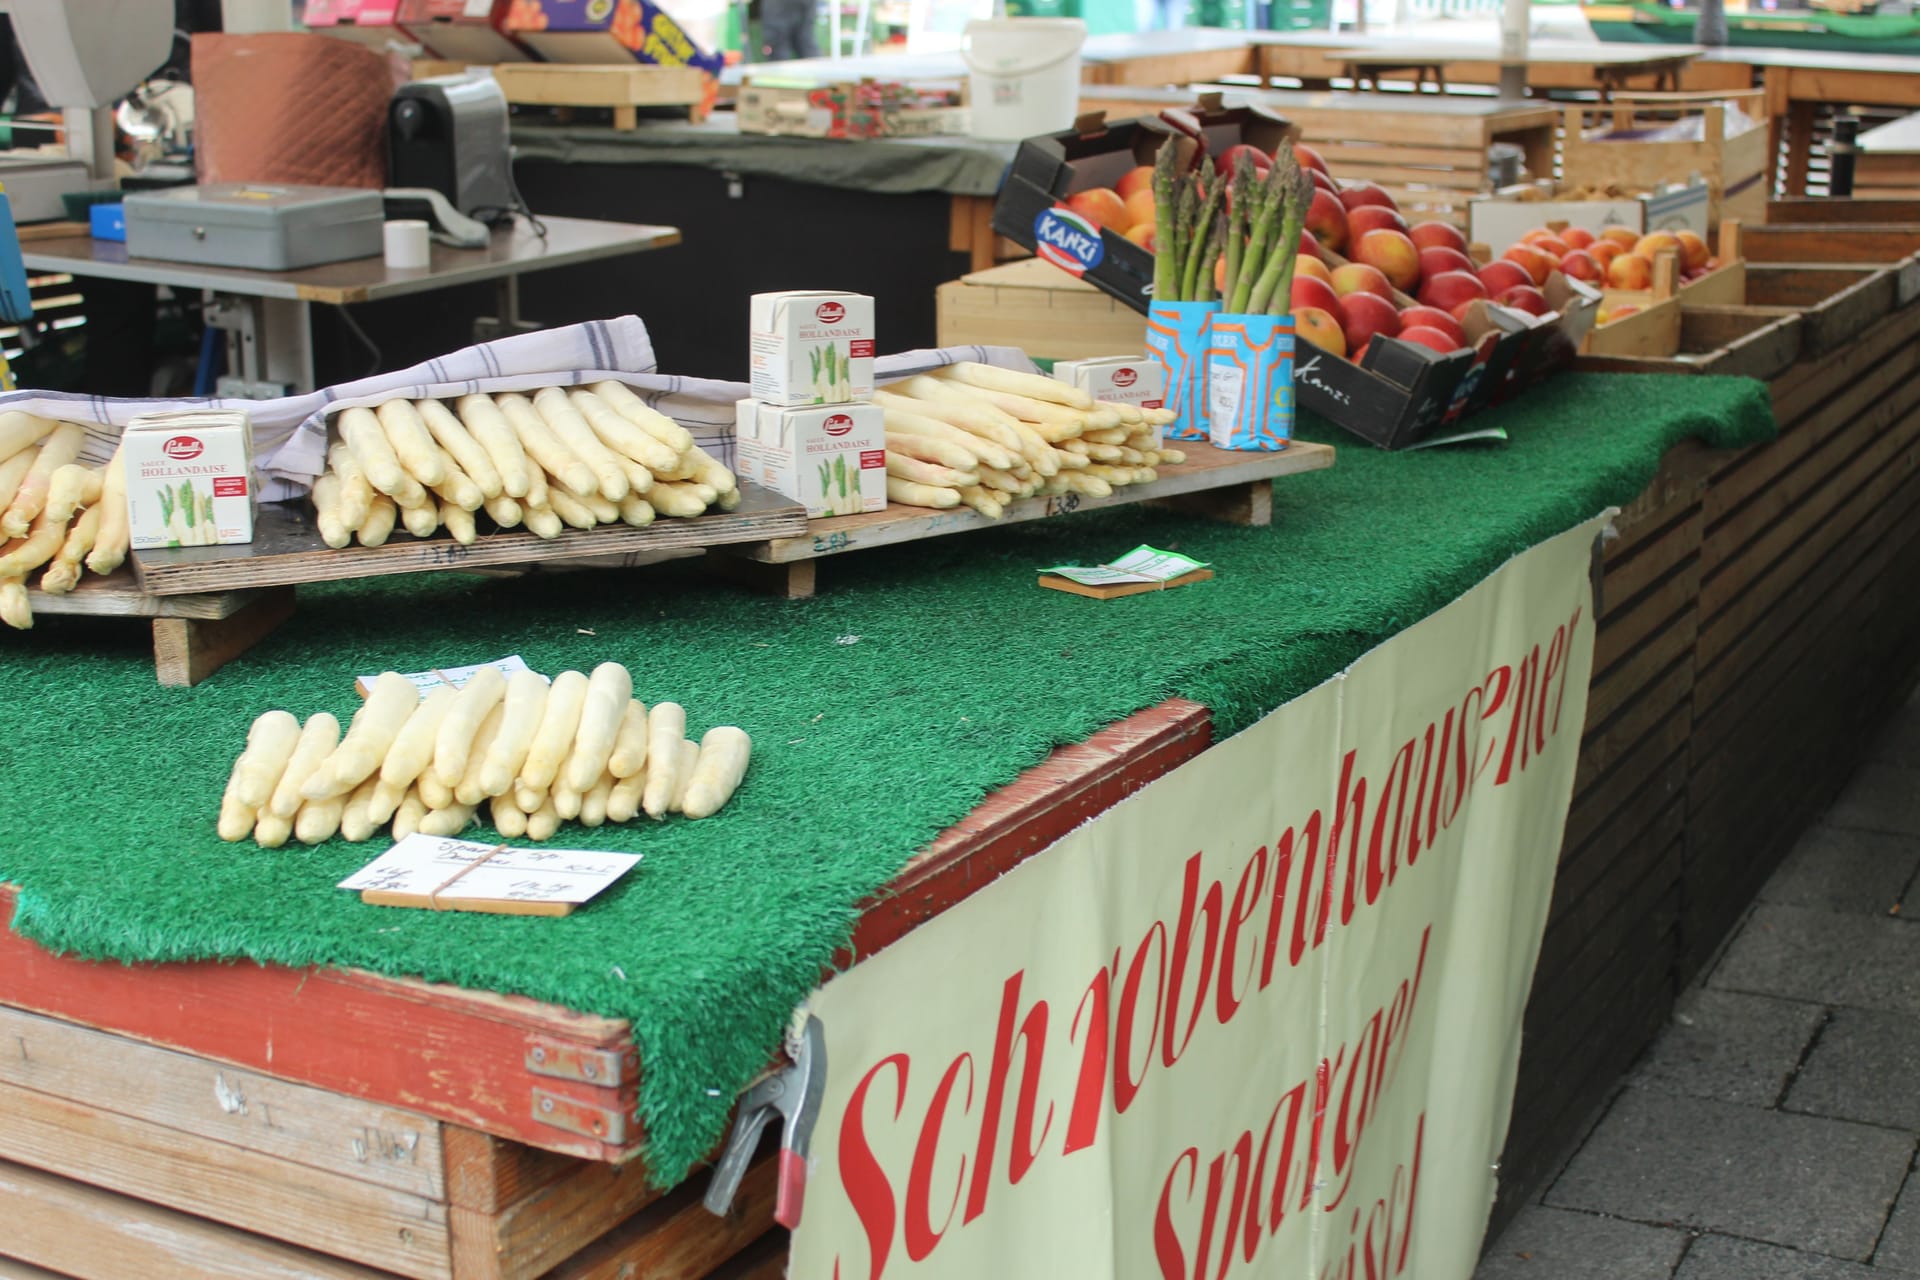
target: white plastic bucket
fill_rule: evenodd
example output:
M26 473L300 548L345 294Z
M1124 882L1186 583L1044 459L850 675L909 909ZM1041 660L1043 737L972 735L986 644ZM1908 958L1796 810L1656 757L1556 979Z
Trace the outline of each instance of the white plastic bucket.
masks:
M1077 114L1080 74L1080 52L1088 31L1083 20L1066 18L1010 18L970 21L963 32L961 54L970 74L970 111L974 137L1012 141L1069 128Z

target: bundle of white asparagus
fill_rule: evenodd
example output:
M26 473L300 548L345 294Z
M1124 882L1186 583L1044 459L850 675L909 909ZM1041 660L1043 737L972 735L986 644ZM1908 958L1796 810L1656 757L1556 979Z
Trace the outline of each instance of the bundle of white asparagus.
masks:
M740 502L736 478L724 465L698 447L687 430L647 405L628 387L610 380L587 388L547 388L530 394L468 395L454 402L393 400L374 408L349 408L338 414L326 472L316 481L312 495L319 532L329 547L382 545L398 524L416 537L427 537L443 526L457 542L471 543L479 534L475 513L483 512L501 530L523 527L544 538L557 538L565 527L589 529L598 524L649 525L656 516L695 517L714 507L730 511Z
M43 568L38 587L49 595L70 592L78 584L83 567L103 576L112 572L125 560L129 542L123 473L118 454L104 466L88 466L79 460L85 437L83 426L13 411L0 413L0 622L17 629L31 629L33 619L27 596L26 575Z
M1157 480L1157 466L1184 463L1185 453L1159 445L1159 428L1174 420L1172 412L1094 401L1087 392L1053 379L966 361L879 388L872 399L884 409L889 502L946 509L964 504L990 518L999 518L1009 502L1034 495L1075 493L1106 498L1114 487Z
M619 663L603 663L588 674L566 670L551 681L537 673L482 668L462 686L438 685L423 697L412 681L391 671L377 678L343 735L334 715L318 712L302 724L287 710L269 711L254 721L221 800L217 834L229 842L252 836L261 847L278 848L291 837L310 845L335 837L364 842L389 823L395 841L415 832L450 837L464 831L484 809L502 839L548 840L565 819L590 827L676 813L692 818L710 817L726 804L747 770L751 744L747 733L732 725L709 729L697 744L686 737L686 711L671 701L648 707L633 699L631 674Z

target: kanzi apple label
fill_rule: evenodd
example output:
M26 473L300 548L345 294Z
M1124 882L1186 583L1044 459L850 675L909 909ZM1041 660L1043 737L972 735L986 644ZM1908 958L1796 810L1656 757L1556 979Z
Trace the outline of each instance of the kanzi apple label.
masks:
M1077 277L1098 265L1104 259L1104 246L1100 229L1084 217L1060 206L1043 209L1033 222L1037 256Z

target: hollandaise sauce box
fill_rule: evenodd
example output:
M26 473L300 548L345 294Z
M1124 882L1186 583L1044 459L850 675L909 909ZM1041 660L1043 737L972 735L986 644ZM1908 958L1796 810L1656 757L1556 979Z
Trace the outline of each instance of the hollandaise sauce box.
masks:
M812 518L882 510L887 504L883 409L868 403L821 406L775 406L749 399L736 402L738 474L804 505Z
M254 535L254 495L250 420L244 411L222 409L149 413L134 418L124 429L122 450L131 547L135 549L250 543Z
M1166 371L1162 364L1143 355L1104 357L1055 362L1054 378L1086 391L1099 401L1129 405L1143 409L1164 408ZM1156 447L1162 434L1157 426L1154 430Z
M871 397L874 387L875 336L873 298L847 292L789 291L754 295L751 301L751 389L753 398L772 405L842 404Z

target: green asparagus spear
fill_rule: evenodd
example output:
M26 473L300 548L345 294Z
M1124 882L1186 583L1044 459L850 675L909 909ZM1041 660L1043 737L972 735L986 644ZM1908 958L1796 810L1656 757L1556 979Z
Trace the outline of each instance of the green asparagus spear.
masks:
M1193 242L1188 248L1183 271L1183 295L1190 300L1199 300L1203 285L1209 297L1212 291L1212 273L1220 242L1215 238L1214 229L1226 186L1227 174L1216 173L1211 156L1203 160L1200 178L1202 201L1196 220Z
M1242 269L1246 235L1249 227L1250 203L1255 171L1251 158L1244 151L1240 156L1231 184L1225 247L1226 264L1222 292L1223 303L1233 298Z
M1173 248L1175 268L1174 284L1170 300L1185 301L1191 299L1185 289L1184 266L1192 241L1197 234L1204 234L1198 222L1200 195L1193 179L1183 175L1178 181L1178 197Z
M1192 300L1209 303L1215 299L1215 280L1211 264L1220 258L1227 233L1225 218L1216 215L1205 242L1203 260L1207 265L1200 270Z
M1247 243L1239 276L1235 284L1235 290L1224 309L1239 315L1248 311L1252 292L1267 259L1272 238L1278 222L1275 192L1270 178L1266 181L1255 180L1250 201Z
M1153 180L1157 230L1154 289L1156 301L1174 301L1178 288L1178 269L1172 241L1176 218L1176 184L1177 144L1170 138L1162 143L1155 157Z
M1290 309L1290 288L1304 218L1312 198L1312 181L1297 163L1291 148L1287 147L1277 152L1272 174L1280 205L1280 223L1267 260L1249 302L1251 312L1284 313Z

